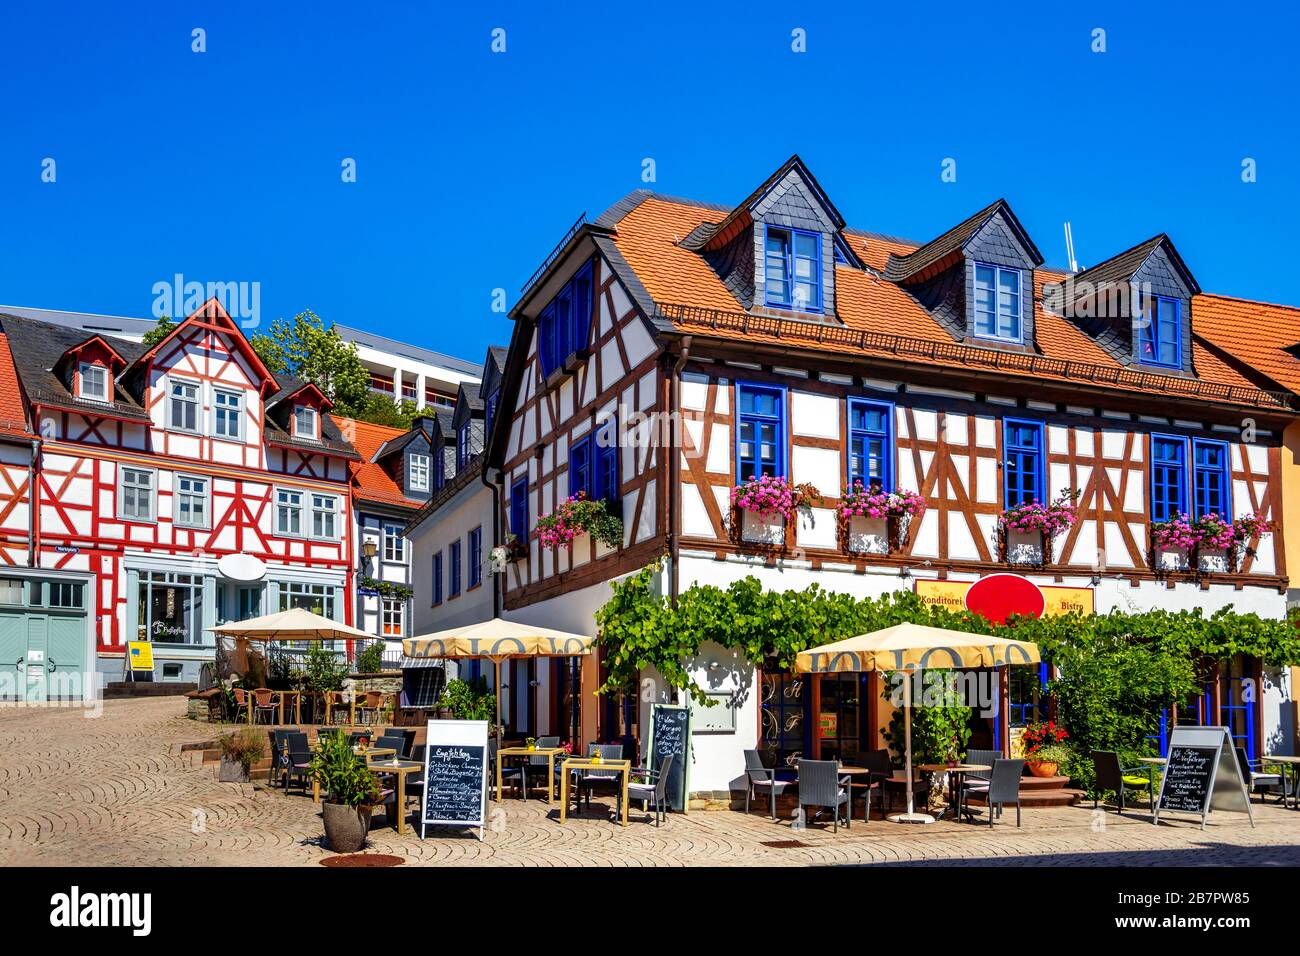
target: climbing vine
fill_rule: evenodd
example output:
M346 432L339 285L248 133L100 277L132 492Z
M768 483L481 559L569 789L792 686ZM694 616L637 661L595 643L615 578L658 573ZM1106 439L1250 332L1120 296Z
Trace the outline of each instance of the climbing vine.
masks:
M1294 620L1274 620L1224 609L1207 616L1198 611L1058 615L1039 619L1013 617L1006 625L995 626L980 615L927 604L911 591L900 591L874 598L857 598L813 586L801 591L766 591L752 575L727 586L694 585L682 593L674 609L659 588L662 561L656 561L630 577L612 583L613 597L597 612L598 644L605 648L608 677L600 692L619 691L635 681L640 670L653 667L670 685L686 690L698 703L710 703L685 666L708 641L739 652L755 666L772 657L784 668L792 668L796 654L805 649L906 622L970 632L998 634L1036 643L1045 661L1062 664L1061 671L1083 674L1087 660L1110 659L1122 677L1108 685L1117 693L1141 690L1141 708L1150 715L1152 701L1177 701L1194 687L1195 663L1202 658L1220 659L1243 653L1272 666L1300 662L1300 633ZM1115 729L1127 740L1142 727Z

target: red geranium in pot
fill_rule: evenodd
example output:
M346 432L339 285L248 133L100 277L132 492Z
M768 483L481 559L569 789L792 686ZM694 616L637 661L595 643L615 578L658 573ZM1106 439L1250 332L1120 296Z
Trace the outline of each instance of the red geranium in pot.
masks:
M1068 753L1064 743L1069 737L1068 732L1053 721L1033 723L1026 728L1022 738L1023 751L1026 763L1032 775L1039 777L1053 777L1057 775L1060 763Z

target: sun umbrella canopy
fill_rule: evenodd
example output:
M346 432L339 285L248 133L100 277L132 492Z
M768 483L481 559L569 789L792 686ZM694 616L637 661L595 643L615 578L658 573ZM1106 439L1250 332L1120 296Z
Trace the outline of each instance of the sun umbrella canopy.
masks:
M515 657L584 655L590 653L594 637L496 618L489 620L403 640L403 654L411 658L427 657L442 658L483 658L500 659Z
M246 640L271 641L325 641L355 639L370 639L373 635L300 608L291 608L287 610L238 622L232 622L214 627L213 631L220 635Z
M796 657L795 670L802 673L858 672L880 670L995 667L1004 665L1037 663L1040 659L1037 644L998 637L904 623L867 634L860 635L800 652Z

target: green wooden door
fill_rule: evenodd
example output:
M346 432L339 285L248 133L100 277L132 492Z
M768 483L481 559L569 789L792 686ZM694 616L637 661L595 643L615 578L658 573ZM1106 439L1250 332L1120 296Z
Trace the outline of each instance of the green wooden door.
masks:
M26 695L25 659L27 651L27 632L25 614L16 613L0 613L0 700L11 701L24 700Z
M49 619L47 657L47 697L59 699L80 699L89 696L90 688L85 686L86 681L91 679L90 670L85 660L86 646L86 624L84 615L62 615L50 614Z

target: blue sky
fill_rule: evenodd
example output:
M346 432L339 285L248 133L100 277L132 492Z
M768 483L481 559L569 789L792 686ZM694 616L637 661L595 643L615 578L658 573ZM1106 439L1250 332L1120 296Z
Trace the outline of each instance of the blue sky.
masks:
M1168 232L1206 290L1300 305L1293 226L1300 203L1295 6L1184 4L1177 15L1107 3L1007 5L819 4L803 13L790 3L484 3L472 5L390 2L80 4L7 0L0 42L0 303L149 316L155 283L173 278L260 283L262 322L309 307L325 318L478 360L488 344L508 342L509 321L491 310L493 289L504 288L510 300L579 212L595 214L636 187L721 202L737 202L790 154L799 152L852 225L924 240L998 196L1006 196L1051 264L1064 262L1063 221L1072 220L1079 261L1089 265L1160 231ZM1242 160L1256 160L1258 182L1242 183ZM957 182L940 181L943 159L956 159ZM506 53L491 52L491 30L506 30ZM206 53L190 50L195 27L206 30ZM356 159L357 182L340 178L344 158ZM795 28L806 31L807 53L791 52ZM1096 28L1106 30L1106 53L1089 49ZM55 159L56 182L41 182L44 159ZM657 182L641 182L645 158L654 159Z

